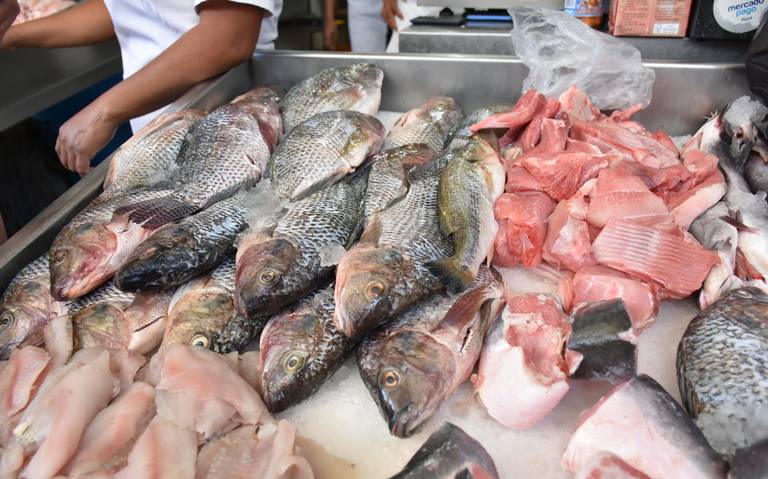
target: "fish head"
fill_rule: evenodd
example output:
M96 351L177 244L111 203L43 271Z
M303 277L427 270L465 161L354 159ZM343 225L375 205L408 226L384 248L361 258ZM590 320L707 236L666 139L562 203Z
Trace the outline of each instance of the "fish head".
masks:
M394 248L381 248L367 244L355 247L344 256L338 266L334 295L336 307L334 314L334 325L348 337L358 336L373 329L399 309L400 290L415 266L412 261Z
M139 291L169 284L179 284L184 282L186 270L170 266L188 263L191 255L200 250L200 246L195 239L195 235L189 233L190 225L186 224L175 224L162 227L147 241L139 245L120 268L116 274L114 279L118 287L126 291Z
M298 248L292 242L282 238L270 238L250 245L243 252L238 254L236 277L235 275L237 306L240 313L249 318L268 314L276 314L283 306L301 298L295 297L297 292L290 277L296 261L301 256Z
M426 333L409 330L400 330L369 344L369 348L362 348L360 364L361 376L377 402L392 434L399 437L407 437L417 432L425 421L431 417L448 392L454 373L454 361L450 350Z
M326 94L334 96L343 91L348 108L372 115L378 111L381 99L381 89L384 73L380 68L372 64L358 63L339 70L334 86L329 89Z
M129 339L129 330L128 325L124 318L124 310L131 304L127 302L112 302L108 301L92 305L72 315L74 347L77 350L93 347L103 347L117 349L127 348Z
M338 70L340 79L345 83L352 85L358 84L363 86L366 89L380 89L383 81L384 74L383 70L374 64L366 63L357 63Z
M257 87L234 99L231 103L246 111L250 114L257 120L262 136L269 148L270 153L274 152L275 146L282 137L283 129L283 124L279 109L279 102L283 94L282 90L277 87Z
M723 113L723 125L725 132L730 140L730 147L732 155L736 158L746 158L753 146L760 141L761 129L765 129L768 118L768 109L762 103L747 96L743 96L738 98L726 107Z
M51 295L56 299L62 301L79 297L90 291L101 283L110 275L109 264L113 254L118 248L118 237L106 223L95 221L87 221L69 228L65 228L57 237L50 251L49 261L51 276Z
M214 284L206 277L195 280L179 289L174 295L168 310L168 318L161 348L177 343L213 350L219 334L229 323L237 318L234 302L231 294L224 288Z
M7 295L0 304L0 360L7 360L14 348L29 345L33 345L42 342L42 329L50 318L52 305L52 300L47 281L30 281L25 283L18 289Z

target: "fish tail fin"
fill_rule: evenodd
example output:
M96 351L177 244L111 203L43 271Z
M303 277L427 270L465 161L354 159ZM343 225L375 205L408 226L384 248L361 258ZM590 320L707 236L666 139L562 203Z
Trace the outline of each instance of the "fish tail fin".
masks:
M133 223L139 224L148 229L155 229L165 224L177 221L195 213L199 208L189 203L169 195L122 206L118 208L114 211L113 218L123 215L127 215L128 220Z
M450 292L455 294L464 290L470 286L475 279L475 277L469 269L454 258L448 258L430 262L426 264L427 268L436 276L440 279Z

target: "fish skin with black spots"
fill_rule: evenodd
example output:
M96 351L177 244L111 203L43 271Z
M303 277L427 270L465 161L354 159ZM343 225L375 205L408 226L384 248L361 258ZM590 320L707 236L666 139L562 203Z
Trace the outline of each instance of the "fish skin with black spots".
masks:
M410 308L382 328L368 335L357 351L358 368L362 378L384 417L392 434L399 437L408 437L420 430L449 396L469 378L479 357L487 330L505 304L503 284L484 266L469 290L459 297L440 293Z
M427 144L436 154L442 151L447 141L464 118L460 108L453 98L439 96L430 98L423 104L407 112L397 120L385 138L383 149L390 149L411 144Z
M115 211L117 215L127 213L131 222L155 228L167 223L177 221L235 194L239 190L253 186L260 180L282 132L282 123L278 106L279 93L271 87L258 87L215 109L191 128L179 153L177 169L172 179L173 192L165 197L142 202L136 201Z
M292 130L278 147L268 164L271 183L278 195L282 198L294 201L300 200L334 183L363 165L366 161L379 150L383 140L384 128L380 121L369 115L352 111L333 111L317 114Z
M748 287L730 291L690 322L678 346L677 357L678 383L685 408L707 438L714 449L723 454L730 455L738 448L745 447L768 435L768 365L765 360L768 353L768 294L756 288Z
M290 89L280 103L286 134L304 121L319 113L337 110L350 110L372 115L377 114L381 98L381 90L384 74L380 68L372 64L359 63L341 67L326 69L300 82Z
M221 201L202 211L183 220L177 224L166 225L160 228L134 251L118 271L115 277L116 284L122 289L128 291L143 291L165 289L181 286L214 267L226 258L233 250L233 245L238 235L246 226L246 215L247 209L244 203L245 193L241 193Z

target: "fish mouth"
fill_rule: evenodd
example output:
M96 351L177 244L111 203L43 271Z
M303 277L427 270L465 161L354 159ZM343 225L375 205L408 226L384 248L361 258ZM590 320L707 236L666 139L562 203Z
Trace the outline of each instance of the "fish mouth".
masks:
M0 346L0 360L8 360L13 350L18 346L19 342L10 342L12 343L7 343Z
M82 275L76 273L66 276L62 279L52 281L51 286L51 296L58 301L64 301L76 299L92 291L109 278L110 273L106 272L96 272L101 268L97 267L92 269L89 273Z
M395 436L403 438L409 437L419 430L421 423L417 421L414 425L412 410L412 405L408 405L390 415L388 419L388 426L391 433Z

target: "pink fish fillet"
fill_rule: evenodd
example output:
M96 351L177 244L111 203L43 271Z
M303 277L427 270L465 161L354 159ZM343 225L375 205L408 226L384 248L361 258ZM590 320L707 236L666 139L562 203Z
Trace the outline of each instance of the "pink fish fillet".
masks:
M202 447L198 456L196 479L216 479L220 478L241 479L257 478L262 479L310 479L314 477L310 464L303 457L296 454L294 446L295 428L286 421L280 421L276 424L268 422L260 427L252 426L242 426L208 443Z
M600 170L609 166L609 156L601 155L597 156L578 152L564 152L548 156L528 156L521 160L522 166L541 183L543 190L556 200L561 200L569 198L574 195L581 186L590 179L596 177Z
M638 225L622 220L611 220L599 234L593 244L593 251L598 263L616 269L645 280L651 280L662 286L672 298L684 298L700 288L708 272L718 259L716 254L705 249L691 238L684 237L653 226Z
M577 355L570 354L566 359L563 354L570 331L568 319L555 299L549 295L539 294L527 294L508 299L508 306L491 328L480 358L477 375L472 378L479 400L491 417L506 427L517 429L530 428L541 420L557 405L568 390L568 374L576 369L578 362Z
M651 136L640 134L614 122L608 121L600 122L575 122L571 130L571 138L598 145L602 149L607 147L615 149L628 159L632 159L646 166L657 168L671 167L680 163L679 157L656 139Z
M625 462L619 457L607 452L599 452L594 455L585 465L576 472L573 479L651 479L650 477Z
M565 469L573 473L585 468L597 453L609 453L618 457L621 461L653 478L720 479L725 478L725 464L716 452L711 448L702 434L679 404L655 381L648 376L639 375L617 386L582 415L577 429L572 436L562 457L561 463Z
M562 94L559 98L562 110L568 117L572 121L597 121L606 117L597 108L593 106L586 94L574 86L572 86Z
M502 194L494 206L494 213L497 220L502 220L499 224L499 229L496 243L503 242L502 248L496 247L494 251L499 252L497 262L502 266L511 267L519 263L529 267L535 266L540 263L543 244L546 236L546 221L555 206L554 201L543 192L521 192L513 194ZM496 252L493 260L497 260Z
M560 109L560 101L552 99L547 99L532 119L519 138L518 143L525 152L532 150L539 142L541 136L543 121L554 117Z
M109 353L105 349L94 348L79 351L67 365L49 375L37 394L24 412L13 432L15 437L9 449L20 446L27 456L35 452L21 473L21 477L38 478L52 477L64 467L76 452L81 436L92 419L106 406L117 391L117 382L110 369Z
M568 201L561 201L548 219L547 235L544 244L542 256L544 260L553 265L565 268L575 272L586 266L597 264L592 251L591 242L587 223L583 220L575 218L569 213Z
M606 300L617 299L619 298L623 300L635 330L641 330L652 323L658 311L658 301L650 286L619 271L603 266L588 266L575 273L573 280L574 297L573 304L573 310L581 305Z
M197 441L195 433L159 416L155 416L144 431L139 437L129 455L127 466L114 475L114 479L195 479L195 467L197 451Z
M653 222L668 215L668 210L662 199L653 194L641 180L625 171L610 169L604 169L599 172L596 184L590 195L590 199L587 217L587 222L602 229L610 219L623 219L628 221L644 223Z
M703 213L716 204L725 194L727 189L724 177L720 171L715 170L699 184L687 191L681 193L669 195L666 201L672 215L676 224L682 228L687 230L693 221Z
M135 442L154 416L155 412L154 399L154 389L146 383L136 382L110 405L97 414L83 434L78 451L65 470L69 478L88 477L94 474L110 474L115 472L126 464L127 458Z
M25 408L50 369L49 365L50 359L49 355L40 348L32 346L26 346L21 349L17 349L12 352L9 359L0 371L0 446L5 446L10 439L12 431L20 418L20 414Z
M486 129L502 128L513 131L517 131L529 123L536 113L545 102L545 97L535 89L531 88L522 95L511 111L497 114L487 118L470 127L470 131L473 133Z
M507 168L506 185L506 191L510 193L526 191L543 191L542 184L524 168L520 166L514 166Z

